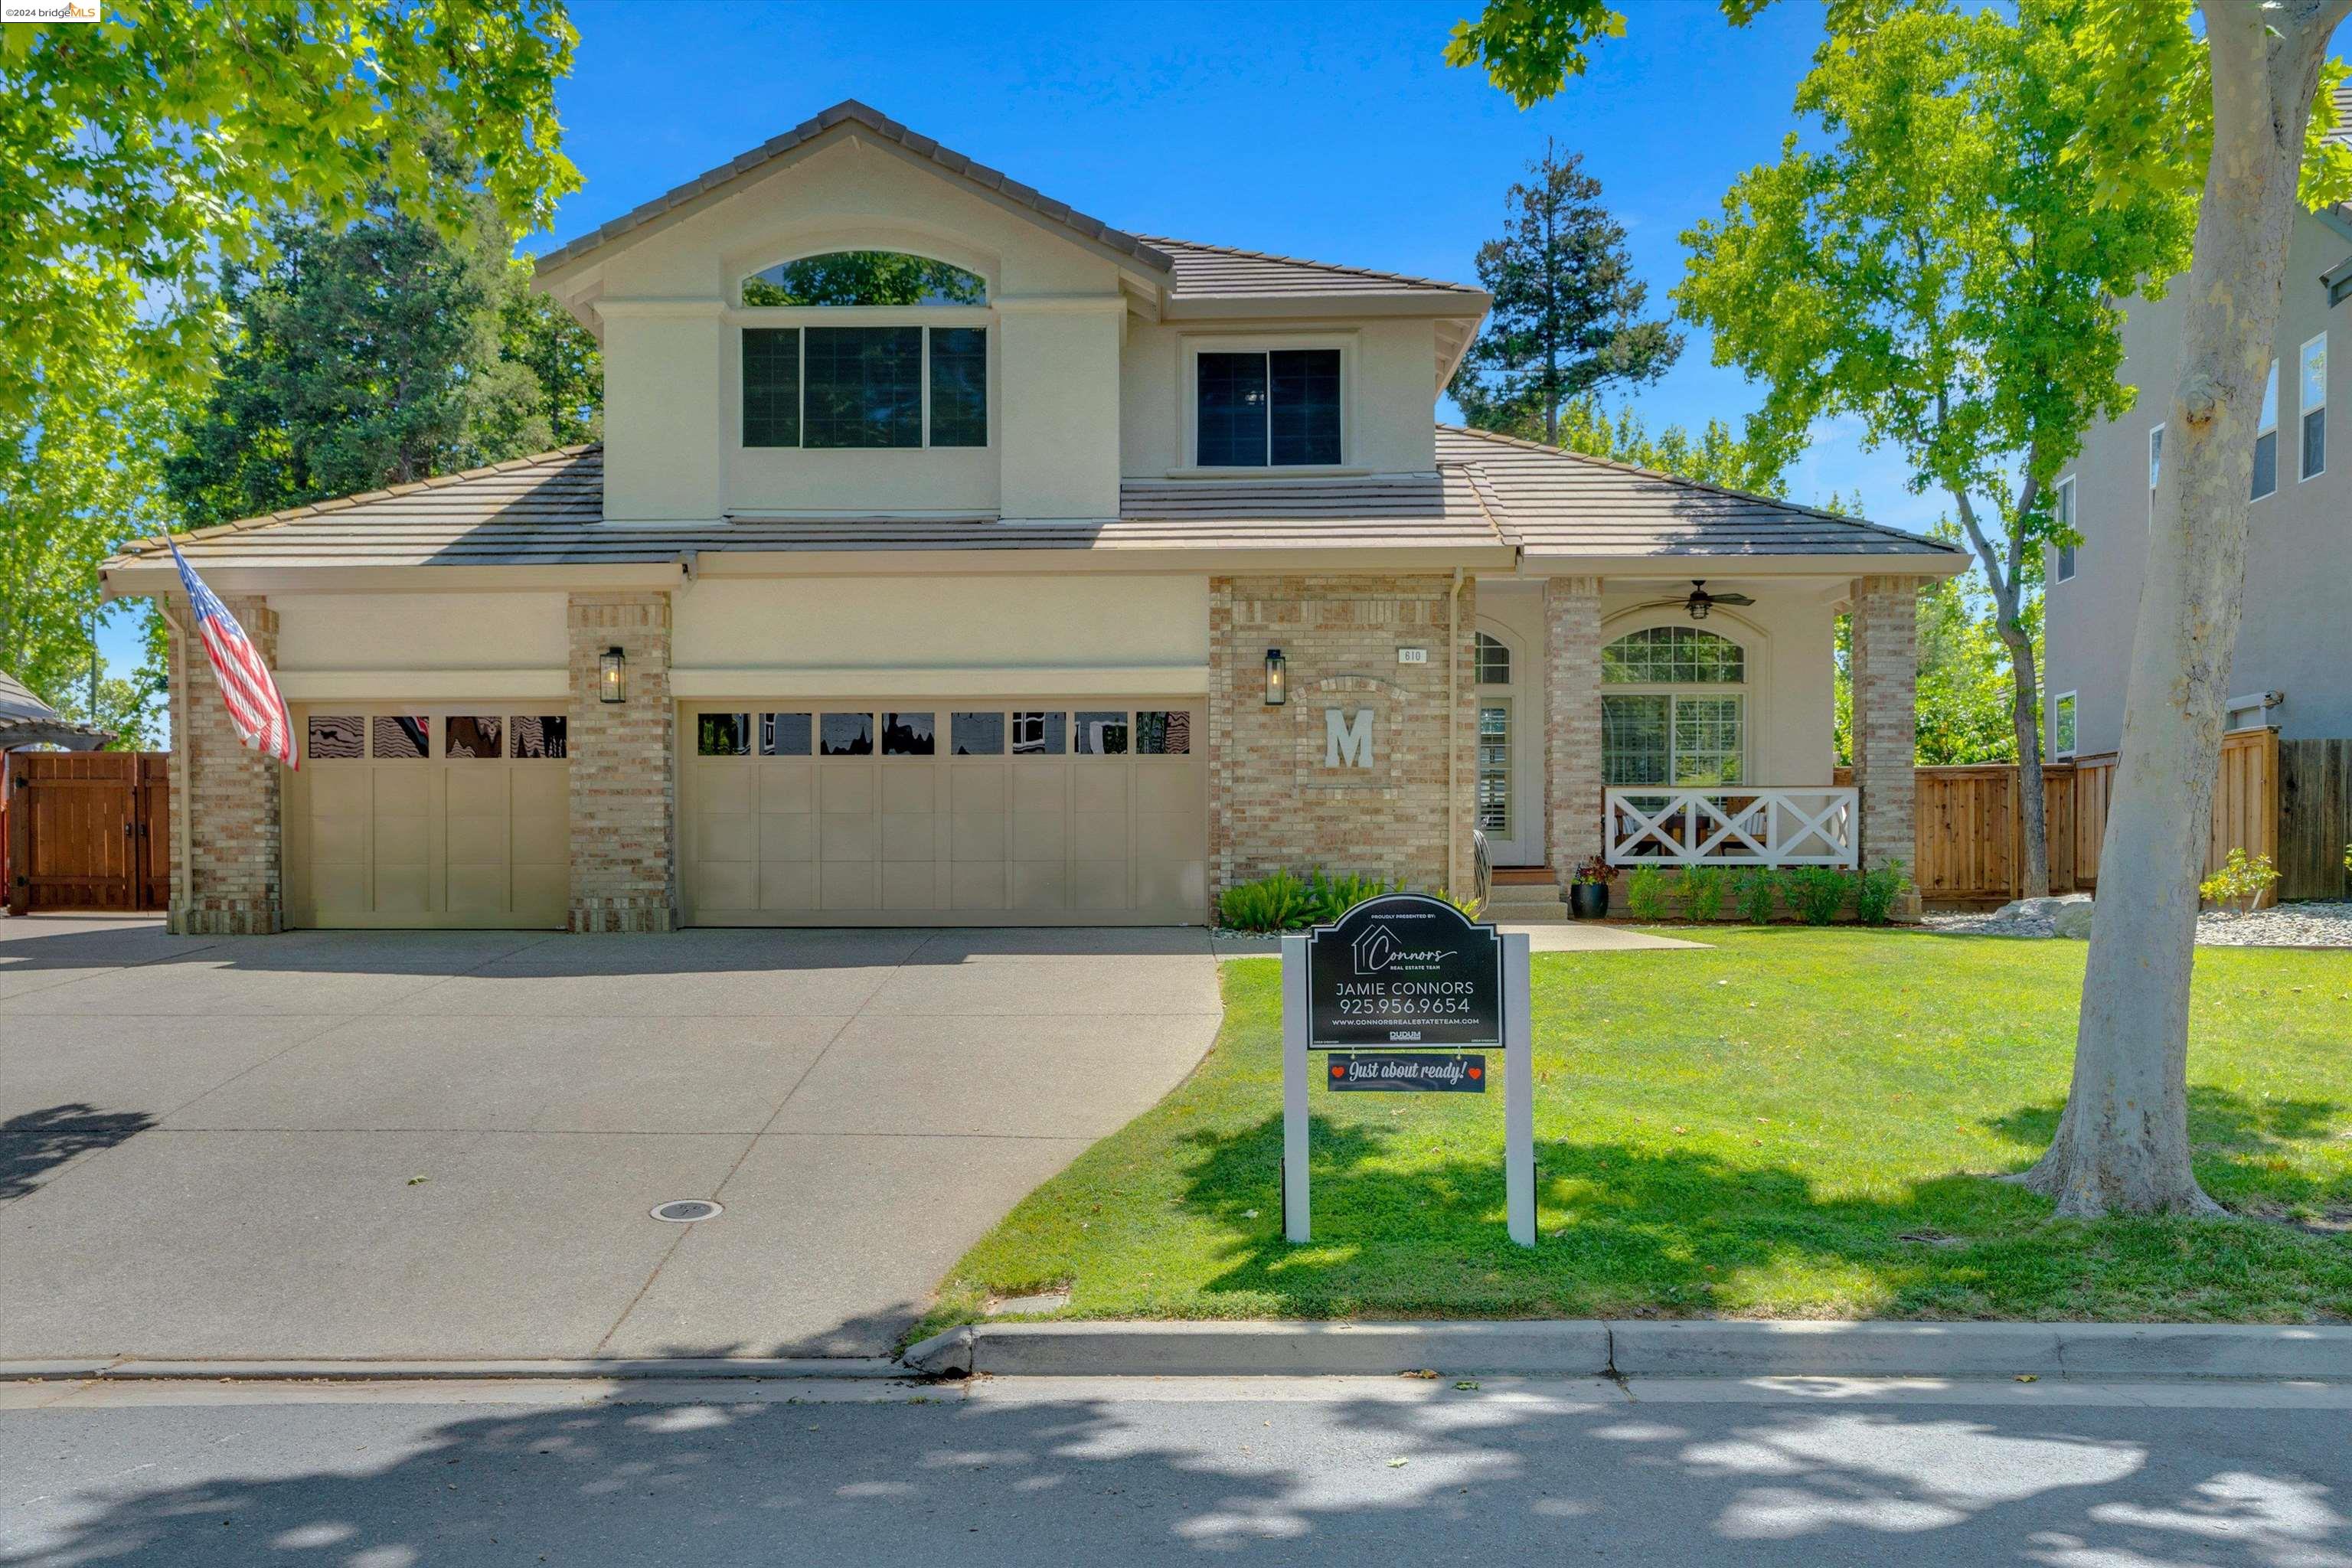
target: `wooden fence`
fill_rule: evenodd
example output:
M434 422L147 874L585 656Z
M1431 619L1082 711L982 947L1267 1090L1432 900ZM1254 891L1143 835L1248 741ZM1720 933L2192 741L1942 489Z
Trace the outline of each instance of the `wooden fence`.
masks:
M2286 899L2352 899L2352 871L2346 868L2347 846L2352 846L2352 739L2283 741L2280 747L2280 816L2278 865L2281 870L2280 897Z
M2352 742L2281 742L2274 730L2263 729L2225 735L2206 860L2207 870L2218 868L2232 847L2272 858L2284 873L2273 897L2331 897L2342 885L2343 837L2335 840L2336 879L2319 891L2316 870L2327 828L2318 806L2297 810L2294 830L2284 829L2283 757L2295 760L2300 795L2344 813L2352 769ZM2021 896L2024 855L2021 789L2014 763L1917 768L1915 858L1910 870L1924 900L1931 903L1994 903ZM2052 891L2095 890L2117 758L2108 753L2044 766ZM2305 748L2337 748L2305 763Z
M168 899L169 857L167 758L162 752L15 752L5 754L5 904L11 915L54 910L145 910L163 909Z

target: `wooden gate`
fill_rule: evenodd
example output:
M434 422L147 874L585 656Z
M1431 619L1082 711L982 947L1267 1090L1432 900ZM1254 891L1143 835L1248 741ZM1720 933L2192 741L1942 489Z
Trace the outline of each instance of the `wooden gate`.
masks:
M5 754L7 905L10 914L68 910L130 912L164 909L168 899L169 853L167 759L163 753L19 752Z

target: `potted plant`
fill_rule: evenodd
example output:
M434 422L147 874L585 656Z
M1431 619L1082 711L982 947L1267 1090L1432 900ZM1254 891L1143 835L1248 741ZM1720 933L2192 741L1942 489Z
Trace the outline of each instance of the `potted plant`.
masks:
M1596 856L1579 866L1574 872L1570 889L1570 911L1576 919L1594 920L1605 918L1608 914L1610 868L1601 857Z

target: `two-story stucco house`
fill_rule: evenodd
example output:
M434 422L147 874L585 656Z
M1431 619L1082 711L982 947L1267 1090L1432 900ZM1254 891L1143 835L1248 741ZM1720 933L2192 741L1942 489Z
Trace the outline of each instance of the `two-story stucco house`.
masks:
M1202 922L1222 888L1277 868L1325 867L1467 891L1476 832L1538 903L1586 858L1853 863L1910 855L1914 594L1963 558L1912 534L1433 423L1433 406L1490 303L1475 288L1121 232L848 102L542 258L538 283L599 337L606 361L606 442L202 531L185 552L268 652L301 731L295 773L237 747L202 661L175 661L174 925L186 930L468 925L654 931L687 924ZM1852 608L1861 721L1856 788L1832 785L1833 618ZM175 595L169 555L142 544L107 563L110 595Z

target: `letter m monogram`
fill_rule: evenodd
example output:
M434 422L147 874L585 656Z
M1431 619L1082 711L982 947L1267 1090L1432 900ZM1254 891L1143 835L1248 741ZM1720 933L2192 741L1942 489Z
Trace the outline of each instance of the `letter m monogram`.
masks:
M1372 732L1373 709L1359 709L1352 716L1346 716L1339 708L1325 709L1327 749L1324 766L1332 768L1348 767L1369 770L1372 765Z

